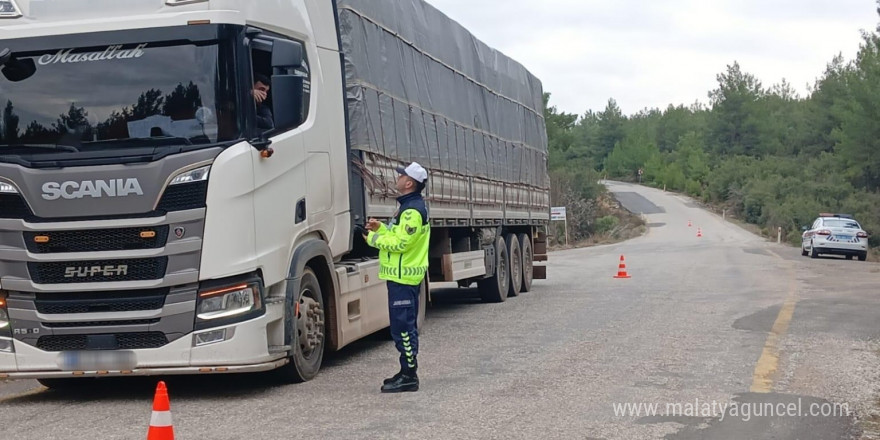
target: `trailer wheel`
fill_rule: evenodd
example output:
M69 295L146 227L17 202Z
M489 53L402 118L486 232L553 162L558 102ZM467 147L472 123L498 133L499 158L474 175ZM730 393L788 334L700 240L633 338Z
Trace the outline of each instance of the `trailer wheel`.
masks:
M529 234L522 233L524 234L519 234L519 239L522 257L522 283L521 292L527 292L531 291L533 279L533 265L534 255Z
M422 334L424 326L423 324L426 318L427 303L428 297L428 291L429 287L427 277L420 285L418 304L417 324L416 326L419 333Z
M520 246L519 240L516 234L509 234L505 236L510 265L510 275L509 290L508 297L516 297L520 292L522 287L523 271L523 265L522 267L523 258Z
M494 245L496 258L495 274L491 277L479 280L478 285L481 296L484 302L504 302L507 298L509 287L510 277L509 272L510 266L504 237L498 236L495 241Z
M275 371L284 382L295 383L303 382L313 379L317 374L322 362L325 349L326 334L324 302L320 284L312 268L306 267L301 279L298 295L293 301L294 309L288 311L293 317L291 341L291 351L288 364Z

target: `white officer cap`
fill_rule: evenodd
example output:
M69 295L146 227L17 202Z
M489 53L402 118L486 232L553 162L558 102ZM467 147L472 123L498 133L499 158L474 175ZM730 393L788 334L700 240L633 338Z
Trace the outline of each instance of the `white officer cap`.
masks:
M401 167L397 167L397 172L403 175L407 175L415 180L420 183L425 183L428 177L426 169L416 162L413 162L405 168Z

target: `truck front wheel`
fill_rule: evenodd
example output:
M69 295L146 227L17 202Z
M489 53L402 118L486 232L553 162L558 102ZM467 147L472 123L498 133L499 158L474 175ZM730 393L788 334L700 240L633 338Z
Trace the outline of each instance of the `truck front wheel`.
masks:
M291 343L291 350L288 364L277 370L280 377L286 382L297 383L313 379L317 374L322 362L325 349L326 334L324 302L321 287L313 270L307 267L303 272L298 293L293 302L293 310L288 311L292 316L291 334L289 339Z

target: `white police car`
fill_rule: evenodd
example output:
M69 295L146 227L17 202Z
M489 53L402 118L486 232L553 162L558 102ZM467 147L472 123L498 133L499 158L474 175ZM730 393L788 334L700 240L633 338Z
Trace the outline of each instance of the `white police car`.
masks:
M867 257L868 245L868 234L851 215L822 213L810 227L804 227L805 231L802 236L802 255L816 258L821 254L844 255L848 260L856 256L861 261L865 261Z

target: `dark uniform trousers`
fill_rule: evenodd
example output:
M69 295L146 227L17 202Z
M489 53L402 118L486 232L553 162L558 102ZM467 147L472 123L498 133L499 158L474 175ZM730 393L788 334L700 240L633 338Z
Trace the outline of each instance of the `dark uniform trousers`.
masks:
M419 346L417 324L419 305L419 296L420 286L414 286L401 284L391 281L387 281L390 325L391 335L400 354L400 363L402 372L417 369L417 357Z

